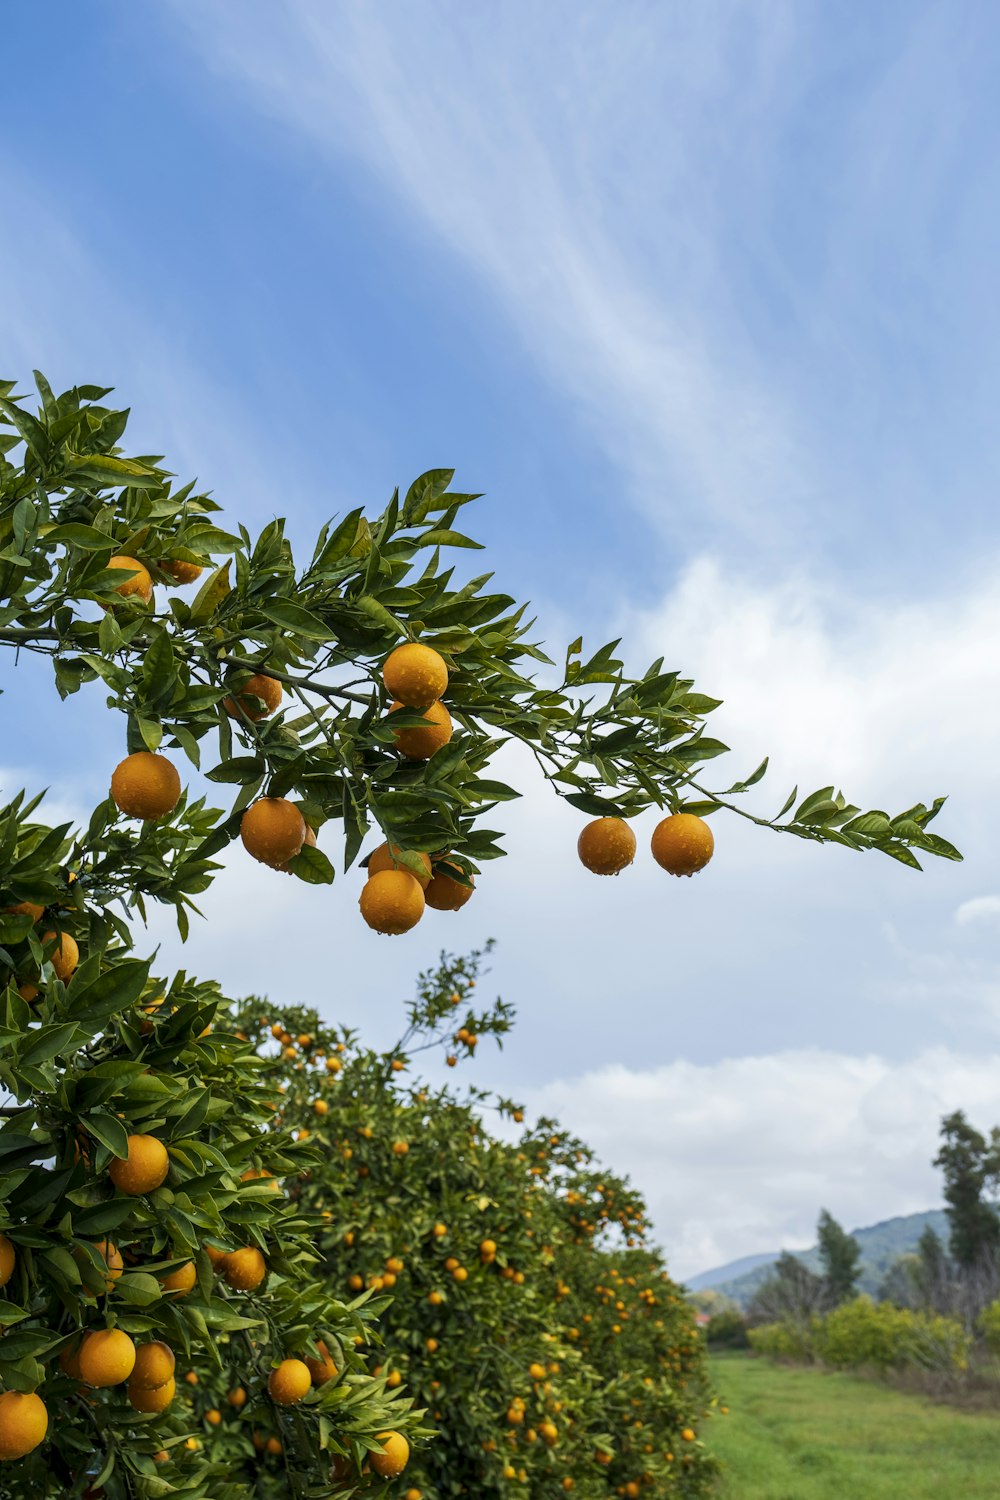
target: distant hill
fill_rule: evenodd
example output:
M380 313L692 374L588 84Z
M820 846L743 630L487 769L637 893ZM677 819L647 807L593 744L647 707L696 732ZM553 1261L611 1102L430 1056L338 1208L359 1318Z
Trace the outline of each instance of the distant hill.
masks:
M948 1225L945 1210L934 1210L898 1217L852 1231L862 1251L859 1290L875 1294L888 1270L899 1256L914 1251L924 1230L930 1226L947 1243ZM776 1253L745 1257L691 1278L686 1284L690 1290L715 1290L744 1307L765 1279L778 1256ZM811 1270L820 1271L819 1251L815 1248L795 1253Z
M690 1291L717 1289L722 1283L729 1283L765 1265L771 1265L777 1258L777 1251L745 1256L688 1279L685 1284Z

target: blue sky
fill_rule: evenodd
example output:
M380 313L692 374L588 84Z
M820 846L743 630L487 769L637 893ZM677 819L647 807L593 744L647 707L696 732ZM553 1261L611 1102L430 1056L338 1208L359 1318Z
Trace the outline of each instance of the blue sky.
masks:
M387 1036L410 974L438 949L498 937L496 983L522 1012L516 1038L479 1075L560 1113L642 1182L677 1270L807 1237L821 1203L856 1224L936 1201L928 1159L939 1112L965 1102L985 1125L1000 1120L995 769L998 705L997 393L1000 388L998 19L981 3L779 4L330 5L319 0L170 0L130 7L95 1L18 8L5 15L5 148L0 159L0 362L6 375L112 383L134 411L134 442L200 479L252 526L281 513L304 541L332 511L385 496L428 466L453 465L463 487L485 490L473 527L506 586L534 601L548 641L624 634L636 668L662 652L725 702L718 730L738 751L733 776L774 755L760 805L776 809L792 785L839 779L856 801L894 808L950 790L947 828L969 858L923 876L718 823L716 863L682 890L640 869L612 884L587 880L572 855L577 820L536 789L509 814L511 859L493 871L462 923L386 946L358 931L353 890L273 893L236 862L219 884L184 961L239 986L308 994L327 1011ZM5 768L74 807L102 795L121 735L96 698L57 705L37 673L3 678L21 717ZM247 914L269 902L290 938L285 953L245 954ZM337 960L317 977L310 942L334 923Z

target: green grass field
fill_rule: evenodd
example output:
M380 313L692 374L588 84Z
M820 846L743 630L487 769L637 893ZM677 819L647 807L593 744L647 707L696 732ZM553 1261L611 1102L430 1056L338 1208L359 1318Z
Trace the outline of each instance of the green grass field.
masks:
M725 1465L718 1500L954 1500L996 1500L1000 1493L1000 1419L993 1415L968 1414L850 1376L779 1367L741 1355L721 1355L711 1360L714 1383L731 1414L715 1419L702 1435Z

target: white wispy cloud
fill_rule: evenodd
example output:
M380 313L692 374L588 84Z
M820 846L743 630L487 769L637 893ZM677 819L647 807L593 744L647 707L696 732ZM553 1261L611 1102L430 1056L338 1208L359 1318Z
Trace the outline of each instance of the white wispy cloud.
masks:
M448 4L380 11L364 5L327 6L320 0L289 0L285 5L192 6L181 1L172 7L208 66L240 81L255 102L333 159L354 158L430 233L460 259L502 308L532 356L579 409L588 429L626 476L625 496L670 530L700 534L723 518L733 535L784 546L795 532L801 502L816 489L808 449L797 433L793 405L761 366L727 285L722 252L728 233L721 178L748 192L748 177L763 171L776 67L791 43L790 12L780 5L755 10L739 4L632 11L628 27L605 7L518 5L470 14ZM720 140L714 121L724 108L732 134Z
M956 909L954 919L957 925L962 926L984 922L991 923L1000 920L1000 895L986 895L971 898L961 903Z
M647 1070L610 1066L533 1090L529 1102L540 1112L554 1114L643 1187L674 1272L683 1278L744 1254L812 1244L816 1220L823 1206L849 1228L937 1206L941 1197L940 1179L932 1165L941 1115L961 1107L983 1128L997 1122L996 1078L1000 1054L970 1056L941 1049L928 1050L897 1064L880 1057L810 1049L724 1060L699 1067L683 1060Z

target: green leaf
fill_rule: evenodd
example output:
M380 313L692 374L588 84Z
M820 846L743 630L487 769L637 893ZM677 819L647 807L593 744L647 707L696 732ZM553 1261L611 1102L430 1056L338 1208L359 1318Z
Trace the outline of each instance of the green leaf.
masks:
M335 876L333 865L325 854L316 847L306 845L289 862L287 868L291 873L307 883L314 884L332 884Z
M83 1024L102 1026L110 1016L131 1007L142 993L148 978L149 962L133 959L119 961L95 980L77 989L71 982L66 1012Z
M85 480L99 488L127 486L133 488L158 488L162 483L162 477L145 465L133 460L127 460L105 454L77 454L66 448L64 452L67 464L73 471L76 481Z
M160 1301L163 1295L163 1288L153 1275L140 1272L131 1272L121 1276L114 1282L114 1291L115 1297L135 1306L146 1307Z
M228 560L209 575L197 593L191 605L190 622L195 625L207 623L214 615L222 602L231 590L229 578L230 561Z
M33 1066L50 1059L71 1048L80 1034L80 1029L75 1022L50 1026L43 1026L25 1036L18 1051L18 1060L21 1067Z
M205 774L208 780L224 784L247 784L262 777L266 771L266 762L260 757L252 756L234 758L224 762Z
M127 1159L129 1153L128 1142L128 1133L121 1122L115 1116L103 1111L95 1111L85 1116L80 1124L115 1156L123 1160Z
M44 534L44 545L59 544L76 547L88 551L113 551L115 546L114 539L105 532L95 527L78 523L65 523L54 527Z
M306 638L326 642L332 638L332 631L317 615L297 604L287 600L274 599L258 606L260 612L265 618L282 627Z

